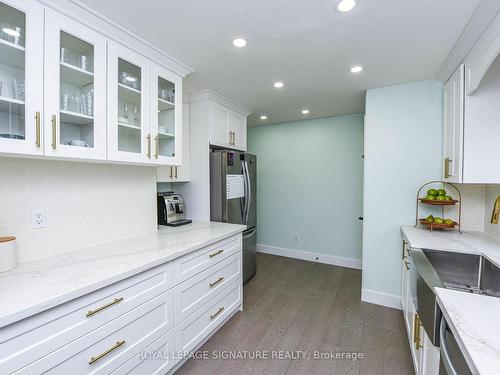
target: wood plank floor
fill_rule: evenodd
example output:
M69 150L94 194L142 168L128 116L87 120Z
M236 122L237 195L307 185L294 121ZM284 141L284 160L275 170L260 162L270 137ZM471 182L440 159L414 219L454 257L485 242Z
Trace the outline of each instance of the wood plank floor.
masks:
M201 347L199 351L248 351L248 356L255 350L266 351L270 357L273 351L304 351L309 358L289 359L190 359L177 371L175 375L201 375L292 374L296 375L315 374L392 374L397 375L414 374L410 356L403 318L401 311L361 302L361 271L258 253L257 275L244 286L244 311L238 313L208 341ZM344 359L312 359L315 351L321 353L363 353L363 359L355 361Z

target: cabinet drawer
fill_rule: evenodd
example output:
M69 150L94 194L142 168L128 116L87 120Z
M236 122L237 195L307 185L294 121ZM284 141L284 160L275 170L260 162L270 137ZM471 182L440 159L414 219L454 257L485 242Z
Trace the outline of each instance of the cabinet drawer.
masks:
M229 238L208 246L197 251L179 258L174 261L174 283L177 285L194 276L206 269L241 250L242 244L241 234L239 234Z
M143 349L131 359L129 360L111 374L114 375L118 375L131 374L142 375L149 374L147 375L165 374L178 362L175 351L174 330L173 328L167 333Z
M172 263L168 263L131 277L104 288L3 328L0 334L0 351L2 355L0 359L0 367L8 372L12 372L39 358L49 354L115 319L123 317L126 313L154 298L172 287L173 283Z
M241 281L241 255L239 252L227 258L174 288L175 312L175 319L176 325L206 303L212 298L237 280Z
M173 290L163 293L137 308L82 337L16 372L15 374L38 374L42 373L67 375L68 374L107 374L116 369L135 356L141 350L173 328Z
M177 352L189 351L193 349L221 322L241 305L242 299L242 286L239 280L230 287L215 297L213 300L206 304L175 327L175 336Z

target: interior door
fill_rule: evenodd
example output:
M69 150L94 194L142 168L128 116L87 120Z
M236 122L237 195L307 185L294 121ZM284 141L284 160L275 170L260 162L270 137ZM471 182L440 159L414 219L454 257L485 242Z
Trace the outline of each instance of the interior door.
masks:
M106 156L106 39L100 34L68 17L51 10L46 9L45 52L45 149L47 155L54 156L95 159L105 160Z
M25 154L43 154L43 139L41 131L43 104L43 45L43 8L39 3L29 0L9 0L0 2L1 27L0 32L0 153Z

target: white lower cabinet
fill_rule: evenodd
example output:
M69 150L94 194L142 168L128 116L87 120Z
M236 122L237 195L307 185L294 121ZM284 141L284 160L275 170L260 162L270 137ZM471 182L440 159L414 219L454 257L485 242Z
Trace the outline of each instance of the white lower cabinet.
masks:
M241 233L227 238L167 263L141 273L5 327L0 332L0 367L3 373L24 374L28 375L44 373L52 374L165 374L174 370L182 358L177 353L194 349L203 342L231 315L242 306ZM183 272L185 265L193 265L197 272Z
M407 242L403 240L402 263L402 276L401 299L403 310L403 314L407 331L411 355L416 375L439 375L439 348L435 347L427 335L423 327L417 312L412 296L410 284L411 282L411 264L410 259L409 246Z

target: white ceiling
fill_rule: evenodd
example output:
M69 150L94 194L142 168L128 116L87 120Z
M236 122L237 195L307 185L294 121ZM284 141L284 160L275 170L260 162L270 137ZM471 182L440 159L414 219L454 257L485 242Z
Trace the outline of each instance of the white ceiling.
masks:
M352 12L345 14L335 11L336 0L140 0L83 0L82 2L109 17L183 62L193 67L196 71L185 79L185 91L190 92L210 88L254 111L249 120L249 124L261 124L258 115L267 114L269 118L265 123L275 123L302 119L301 108L308 108L312 111L307 118L343 115L364 112L364 90L371 88L435 77L463 30L480 0L358 0L358 5ZM250 43L245 49L235 49L230 42L237 36L245 37ZM357 64L363 65L365 70L356 76L347 70ZM273 89L272 82L282 80L286 85L282 90Z

